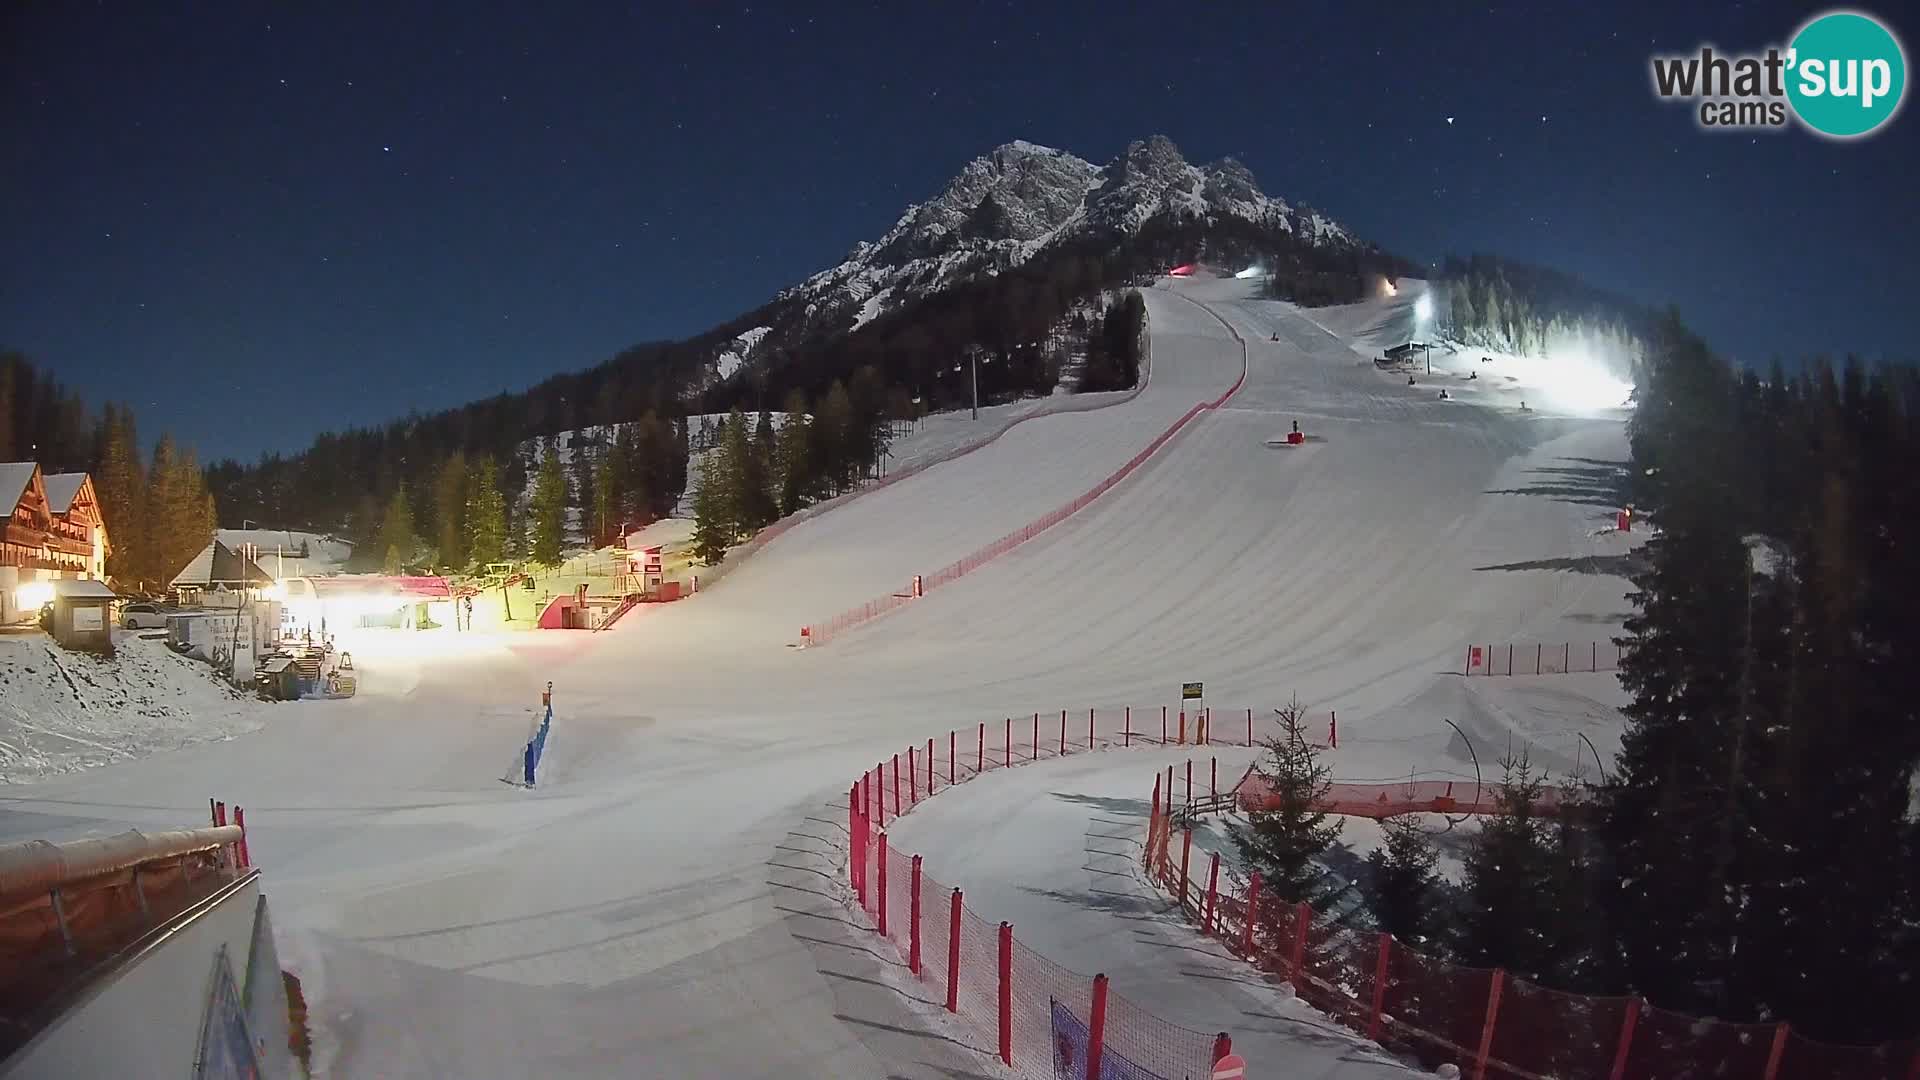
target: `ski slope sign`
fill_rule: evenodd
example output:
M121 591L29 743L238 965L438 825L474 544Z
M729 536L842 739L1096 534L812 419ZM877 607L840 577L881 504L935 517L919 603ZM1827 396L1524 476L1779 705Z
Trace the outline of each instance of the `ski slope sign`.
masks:
M1246 1063L1244 1058L1237 1054L1231 1052L1214 1063L1211 1075L1212 1080L1244 1080L1246 1073Z

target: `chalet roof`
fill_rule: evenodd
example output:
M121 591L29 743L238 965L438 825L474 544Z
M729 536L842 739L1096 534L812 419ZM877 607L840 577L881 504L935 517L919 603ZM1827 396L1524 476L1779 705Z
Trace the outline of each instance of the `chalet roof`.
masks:
M104 583L93 579L60 579L51 583L55 596L79 599L115 599L118 594Z
M74 500L89 478L87 472L72 472L74 473L47 474L42 478L50 512L57 514L64 514L70 511Z
M38 466L35 462L0 463L0 503L4 504L5 512L10 515L27 490L29 485Z
M237 554L217 540L213 540L182 569L170 583L172 587L199 587L204 588L220 585L235 587L250 587L270 585L273 579L256 565Z

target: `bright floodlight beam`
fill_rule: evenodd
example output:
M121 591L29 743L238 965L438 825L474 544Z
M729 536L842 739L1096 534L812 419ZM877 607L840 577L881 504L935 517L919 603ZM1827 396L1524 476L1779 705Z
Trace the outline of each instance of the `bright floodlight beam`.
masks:
M1415 300L1414 313L1417 319L1423 322L1431 318L1433 314L1433 304L1430 294L1423 293Z

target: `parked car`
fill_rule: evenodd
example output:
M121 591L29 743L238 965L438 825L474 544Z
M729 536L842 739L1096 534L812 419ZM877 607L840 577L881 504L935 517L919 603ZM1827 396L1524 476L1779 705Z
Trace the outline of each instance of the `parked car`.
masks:
M144 629L164 629L167 625L167 612L157 604L143 601L125 604L121 610L120 620L122 627L129 630Z

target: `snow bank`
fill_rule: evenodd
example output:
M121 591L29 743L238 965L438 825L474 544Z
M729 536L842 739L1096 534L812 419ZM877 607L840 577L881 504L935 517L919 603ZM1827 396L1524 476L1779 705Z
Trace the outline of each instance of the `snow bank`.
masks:
M160 641L116 630L116 657L110 660L63 649L38 632L0 636L0 783L18 783L251 732L265 723L268 705L219 681L209 666L174 654Z

